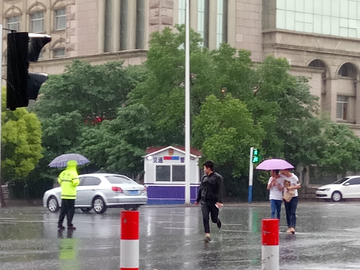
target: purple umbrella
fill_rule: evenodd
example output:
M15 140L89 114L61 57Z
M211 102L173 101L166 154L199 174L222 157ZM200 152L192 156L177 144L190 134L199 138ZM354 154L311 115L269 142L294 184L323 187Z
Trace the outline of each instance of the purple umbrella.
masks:
M269 159L260 163L256 168L258 170L279 170L292 169L295 167L288 162L282 159Z
M77 161L78 165L82 165L90 162L87 158L82 155L74 153L69 153L71 154L64 154L57 157L49 163L48 167L58 167L56 168L66 167L69 160L73 160Z

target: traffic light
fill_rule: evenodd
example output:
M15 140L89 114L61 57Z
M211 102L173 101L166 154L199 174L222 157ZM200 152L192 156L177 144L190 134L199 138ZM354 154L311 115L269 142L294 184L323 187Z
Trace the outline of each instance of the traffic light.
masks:
M41 73L28 73L29 62L37 62L40 52L44 45L51 41L51 37L47 35L27 33L28 32L14 32L8 34L7 72L7 108L14 110L18 107L27 107L30 99L36 99L41 86L48 78L47 74Z
M259 153L260 155L260 150L259 150L255 148L254 147L253 152L252 163L256 163L260 161L260 157Z

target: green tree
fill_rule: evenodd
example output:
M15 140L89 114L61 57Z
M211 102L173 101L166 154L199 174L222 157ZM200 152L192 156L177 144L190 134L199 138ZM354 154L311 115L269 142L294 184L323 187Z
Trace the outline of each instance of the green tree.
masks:
M195 119L194 124L194 144L201 149L205 159L210 159L218 165L231 165L233 176L240 176L248 171L249 161L249 149L253 146L260 146L265 134L261 126L254 124L251 114L244 103L239 100L234 98L228 93L221 101L212 95L207 98L206 102L202 105L200 113Z
M295 165L306 166L312 164L324 165L328 160L328 156L336 152L330 148L326 141L326 134L331 133L330 126L319 115L318 97L311 95L307 78L290 75L290 66L286 59L278 59L273 56L268 56L263 63L254 65L251 60L250 52L243 50L236 50L227 44L223 44L216 50L210 51L199 46L199 37L196 33L190 32L191 103L191 118L196 120L202 106L209 95L213 95L220 100L223 95L222 90L244 104L251 115L255 125L261 127L264 136L260 144L262 149L262 158L278 157L287 159ZM184 46L184 28L179 25L177 33L167 28L161 33L154 33L150 42L149 56L145 66L148 72L147 80L137 86L130 94L130 103L142 103L149 109L151 118L154 122L155 127L154 132L155 137L154 144L160 145L179 144L184 144ZM216 154L212 155L212 159L219 161L227 153L231 156L231 149L217 139L221 137L224 142L232 139L230 126L225 134L217 134L218 138L206 137L203 130L193 125L193 145L201 148L204 156L208 155L206 146L211 145L218 149ZM238 168L234 165L224 164L232 176L246 176L249 151L249 147L257 145L249 145L240 149L244 158L236 161ZM200 143L199 138L207 139L209 143ZM228 115L230 119L238 116ZM355 166L348 166L349 170Z
M43 145L47 152L53 154L45 156L52 158L67 152L74 152L80 149L81 139L81 135L88 130L92 130L105 119L111 120L116 118L116 114L117 108L124 105L128 94L138 81L146 77L144 69L138 67L124 68L122 62L111 62L101 65L93 66L88 63L78 61L74 61L72 65L66 68L64 74L50 76L49 80L43 86L37 102L31 110L35 112L41 121L43 132Z
M106 120L97 128L87 131L83 134L81 147L86 156L96 165L106 171L119 172L135 178L137 174L143 171L143 158L146 147L151 144L152 135L151 131L152 127L151 121L148 116L149 112L146 107L140 104L136 104L125 107L119 108L118 113L116 118L110 121Z
M327 119L324 124L321 137L322 139L322 143L317 144L317 150L320 158L317 163L322 171L330 172L336 174L341 174L345 175L346 171L351 171L355 172L360 170L360 138L354 134L354 132L347 125L337 124Z
M310 93L308 82L304 77L297 77L289 74L290 66L285 58L276 59L274 56L268 56L263 63L257 67L256 72L257 83L254 98L247 102L248 108L252 111L255 121L261 123L266 132L266 137L263 142L264 154L265 157L285 157L295 164L302 163L297 154L306 144L301 140L308 140L308 136L302 137L297 136L297 131L311 124L307 122L317 118L318 108L318 98ZM321 134L312 132L308 135L318 136ZM306 151L312 151L308 147Z
M185 68L184 64L185 54L184 48L185 34L185 30L184 26L177 26L177 33L166 27L162 33L156 32L152 34L146 64L146 69L148 73L147 80L139 84L131 93L129 102L130 104L141 103L149 110L151 119L154 124L154 136L153 145L166 145L175 144L180 145L184 143L184 125L185 103ZM221 88L212 83L216 77L212 70L207 68L213 64L209 50L200 46L201 39L199 34L191 30L191 42L190 46L191 54L191 81L192 85L191 94L191 112L193 116L198 113L201 104L210 93L216 88L219 95Z
M42 157L41 134L41 127L39 121L34 113L30 113L24 108L19 108L14 111L8 111L4 109L2 111L2 157L3 155L2 163L2 172L3 180L11 180L20 179L26 176L33 170L35 166ZM4 87L2 90L2 108L6 108L6 91Z
M44 149L44 157L28 177L32 179L39 179L43 184L43 186L32 190L34 196L42 196L43 191L51 187L59 172L59 170L47 167L51 160L57 156L65 153L76 152L84 154L80 145L83 139L82 134L86 133L90 133L98 128L103 120L110 120L116 118L116 113L118 108L124 105L128 94L138 83L146 78L146 69L142 66L135 66L124 68L122 62L111 62L101 65L93 66L88 63L79 61L74 61L72 65L67 67L62 75L51 75L48 81L42 86L38 100L30 110L36 113L40 120L43 133L42 141ZM79 171L95 171L99 169L90 159L91 163L85 167L81 167Z
M50 118L54 114L62 115L76 111L81 115L84 121L92 122L98 117L102 117L106 119L113 119L116 115L116 109L126 101L126 96L131 90L131 82L128 74L123 67L121 62L111 62L101 65L94 65L76 60L72 65L67 67L62 75L52 75L41 89L41 94L36 104L33 109L40 118Z
M4 183L8 181L15 182L20 182L31 172L42 157L42 153L43 149L41 143L41 135L42 137L40 122L34 113L30 113L24 108L18 108L14 111L6 111L6 90L4 86L2 89L2 131L1 142L2 146L1 173L1 183Z

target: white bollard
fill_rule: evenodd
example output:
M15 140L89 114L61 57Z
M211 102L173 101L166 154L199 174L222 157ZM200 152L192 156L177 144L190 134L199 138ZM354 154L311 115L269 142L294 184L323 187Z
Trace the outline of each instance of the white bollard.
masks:
M120 252L120 270L139 270L139 211L121 211L121 229Z
M261 257L262 263L262 270L279 270L279 219L263 219L262 222L262 259Z

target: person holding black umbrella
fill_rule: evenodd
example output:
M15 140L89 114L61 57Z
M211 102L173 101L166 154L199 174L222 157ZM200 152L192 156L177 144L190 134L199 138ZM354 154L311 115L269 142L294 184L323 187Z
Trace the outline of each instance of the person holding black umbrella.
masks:
M61 209L58 222L58 230L62 232L65 228L63 225L63 221L66 215L67 221L67 226L68 230L73 230L77 229L73 226L72 222L75 211L74 204L75 206L75 201L77 193L76 187L79 185L79 180L77 170L77 161L73 160L69 160L67 163L67 166L65 170L61 172L58 178L58 181L61 187L61 197L62 201L61 205Z

